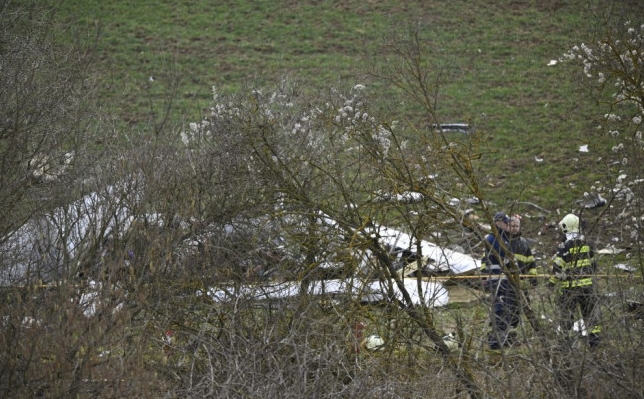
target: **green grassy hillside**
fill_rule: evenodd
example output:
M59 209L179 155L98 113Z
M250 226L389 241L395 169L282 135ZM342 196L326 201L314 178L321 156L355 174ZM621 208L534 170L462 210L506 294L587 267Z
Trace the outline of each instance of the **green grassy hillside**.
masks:
M292 76L314 89L368 81L363 72L372 59L378 59L382 38L389 30L404 28L407 24L421 23L431 39L433 53L452 65L454 78L445 85L437 108L442 122L469 122L485 134L484 155L479 166L489 196L501 207L509 207L513 201L529 201L549 209L568 209L595 181L605 179L605 169L597 161L601 147L589 142L589 134L595 125L588 117L597 113L578 92L573 78L577 71L570 65L547 66L550 60L558 58L572 46L591 39L593 7L587 1L542 1L520 0L400 2L387 0L303 1L125 1L70 0L63 3L62 14L71 20L78 19L100 27L99 58L107 95L114 101L121 122L135 127L160 117L168 98L172 98L174 115L183 115L187 121L198 119L209 104L213 86L224 92L236 91L248 84L266 84L276 82L283 76ZM591 144L589 153L579 153L580 144Z

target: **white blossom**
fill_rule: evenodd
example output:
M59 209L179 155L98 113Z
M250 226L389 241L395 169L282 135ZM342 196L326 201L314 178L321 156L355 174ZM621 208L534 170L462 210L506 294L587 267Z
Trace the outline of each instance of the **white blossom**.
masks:
M377 132L373 137L375 141L379 144L382 149L384 156L388 153L391 143L390 139L391 133L390 131L381 126L380 125Z
M188 136L185 132L182 132L180 135L182 143L186 146L188 146L190 141L189 137Z
M588 46L583 43L582 42L581 47L586 55L587 57L592 58L592 49Z

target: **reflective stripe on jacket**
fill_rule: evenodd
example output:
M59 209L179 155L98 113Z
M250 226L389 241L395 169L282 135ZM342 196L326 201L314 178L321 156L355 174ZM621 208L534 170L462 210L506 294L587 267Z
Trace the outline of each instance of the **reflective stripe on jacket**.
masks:
M592 275L595 273L597 266L596 261L592 247L580 238L576 238L566 241L560 245L558 251L553 260L553 275L549 280L561 288L572 288L593 285Z
M513 253L515 261L519 270L520 274L529 275L537 275L537 268L534 256L529 245L527 240L521 236L521 232L511 237L510 248Z

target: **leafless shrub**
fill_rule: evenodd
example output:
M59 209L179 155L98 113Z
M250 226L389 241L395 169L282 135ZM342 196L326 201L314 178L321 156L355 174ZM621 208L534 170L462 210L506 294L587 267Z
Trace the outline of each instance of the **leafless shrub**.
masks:
M407 62L375 73L398 87L424 109L420 125L393 120L366 86L310 94L293 82L216 98L209 116L182 132L168 124L154 125L154 135L131 134L126 143L103 143L101 159L89 166L87 151L78 152L73 163L83 159L84 174L56 176L42 168L71 147L43 133L36 146L16 147L31 169L17 173L18 160L3 152L12 189L1 193L15 205L2 229L3 236L31 223L49 234L43 251L36 244L29 260L38 267L36 277L4 284L0 330L0 393L13 397L141 397L428 398L641 397L640 353L643 332L633 280L611 277L600 281L605 338L602 345L591 351L580 334L569 336L558 328L553 292L543 285L531 292L531 319L518 327L516 347L490 353L486 348L488 302L482 293L471 307L448 306L441 309L415 302L397 269L400 259L378 238L378 224L406 230L413 238L406 261L424 263L420 242L428 238L445 247L456 245L476 256L481 230L452 199L473 197L484 215L491 216L476 176L478 134L460 141L425 127L427 122L441 123L435 107L444 70L425 58L422 32L413 30L387 43L388 52ZM378 281L384 287L382 300L377 305L340 293L312 294L310 289L330 268L336 277ZM261 300L245 295L244 287L270 282L299 282L296 295ZM42 186L75 181L68 195L47 203L46 212L35 213L29 202ZM43 256L65 271L41 285ZM383 192L393 196L418 192L418 201L382 201ZM69 114L61 103L49 103L53 115ZM69 234L88 215L86 234ZM213 287L228 291L225 301L210 294ZM18 130L4 126L2 141ZM381 340L374 348L368 339L376 334ZM17 263L5 256L3 270Z

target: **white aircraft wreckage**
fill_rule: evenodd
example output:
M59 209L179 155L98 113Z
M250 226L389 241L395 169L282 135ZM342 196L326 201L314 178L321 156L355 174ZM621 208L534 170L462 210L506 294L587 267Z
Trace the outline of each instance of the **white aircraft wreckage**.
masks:
M446 248L426 240L420 240L403 231L384 226L375 225L366 229L362 234L366 236L377 238L392 256L396 258L401 269L399 273L403 278L414 275L416 271L424 272L430 274L453 275L462 275L473 274L481 265L481 261L467 254ZM321 215L320 219L323 224L339 230L338 223L326 215ZM361 259L368 257L369 253L360 255Z
M379 226L368 229L364 234L377 237L382 244L399 265L398 276L401 280L405 291L409 294L412 304L433 307L445 306L449 301L448 290L439 282L411 277L417 272L445 275L458 275L471 274L480 267L480 261L466 254L444 248L425 240L420 240L420 255L417 250L416 241L411 235L388 227ZM277 282L268 282L226 287L213 287L204 292L199 290L198 295L206 295L215 302L225 302L243 298L260 301L281 300L304 294L308 295L350 298L365 303L376 303L390 300L388 292L398 299L403 300L401 289L394 280L386 281L364 281L356 276L344 279L313 280L306 284L299 281ZM361 270L368 268L369 251L357 255L361 261ZM337 266L326 261L317 267L325 269L331 269ZM336 222L326 216L321 219L326 225L335 226Z
M131 182L107 187L103 191L91 193L65 207L60 207L45 215L33 218L9 235L2 238L0 248L0 286L20 285L40 281L47 283L67 278L74 272L73 267L82 262L90 262L85 257L88 248L104 242L127 231L134 219L132 210L134 203L128 202L128 193L137 192L136 186L137 180Z
M418 262L411 262L403 266L400 272L401 276L408 276L418 271L423 271L433 274L464 275L471 274L481 266L480 260L476 259L469 255L442 247L426 240L420 240L420 255L417 250L416 239L410 235L401 231L386 227L374 227L374 234L378 235L383 243L391 252L401 256L406 256L410 255L414 258L421 258L421 268L418 267Z
M313 280L304 289L302 282L293 281L287 282L252 284L233 286L227 288L217 287L210 288L206 292L198 291L197 295L206 295L215 302L227 302L242 298L250 300L263 301L278 300L292 298L304 294L316 296L328 296L332 298L347 298L365 303L371 303L386 302L390 300L387 294L390 290L397 299L403 300L401 291L394 281L384 282L374 281L366 282L355 279L348 280ZM402 280L405 289L409 294L413 305L422 305L430 307L438 307L446 305L450 299L447 291L441 283L407 278Z
M66 206L58 208L49 213L32 219L8 236L3 238L0 247L0 286L19 286L36 282L50 283L74 277L79 265L95 262L97 244L101 251L109 251L109 245L103 245L112 238L119 237L130 229L135 218L134 211L141 188L135 180L129 184L118 184L90 194ZM415 278L416 273L448 275L459 275L472 273L480 267L480 261L466 254L445 248L425 240L419 240L399 230L383 226L372 226L364 230L353 232L367 238L377 238L393 260L403 287L398 286L394 280L374 281L372 271L374 259L368 250L353 253L360 264L355 275L337 279L313 279L305 284L299 281L267 281L230 288L226 286L213 287L197 294L209 296L213 301L227 301L234 298L245 297L258 300L282 299L304 294L315 295L342 296L366 303L392 300L392 296L402 300L402 288L410 295L413 304L436 307L447 304L449 297L447 290L438 282ZM341 231L336 221L321 214L318 221L328 227L329 234L346 235L347 231ZM160 216L152 214L139 216L162 226ZM331 261L322 259L318 268L340 267ZM279 237L279 245L288 251L289 243L284 237ZM227 226L211 234L231 234ZM193 238L186 239L194 241L199 239ZM247 228L253 228L252 222Z

